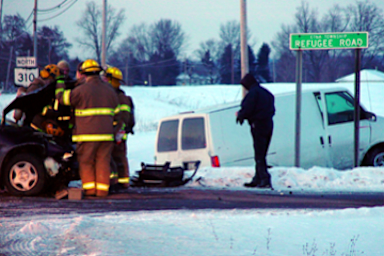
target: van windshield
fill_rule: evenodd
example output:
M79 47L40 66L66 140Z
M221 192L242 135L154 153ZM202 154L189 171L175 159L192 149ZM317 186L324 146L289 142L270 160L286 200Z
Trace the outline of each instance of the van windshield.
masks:
M158 152L175 151L177 150L177 145L178 129L179 121L177 120L172 120L168 121L165 121L161 123L158 140L157 149Z
M182 149L184 150L195 149L205 148L206 146L205 132L204 125L204 119L202 118L187 118L183 120L182 129Z

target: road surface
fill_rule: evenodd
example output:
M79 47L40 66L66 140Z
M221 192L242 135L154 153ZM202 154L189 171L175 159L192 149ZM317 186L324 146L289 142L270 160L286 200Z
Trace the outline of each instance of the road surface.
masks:
M184 187L176 188L131 188L109 196L105 198L85 197L81 200L72 200L64 199L58 200L53 197L44 196L38 197L19 197L11 196L4 192L0 192L0 216L7 217L13 217L33 215L48 214L91 213L99 213L119 211L159 210L196 209L265 209L269 208L294 209L337 209L367 207L384 206L384 193L375 192L371 193L353 192L341 192L323 193L282 191L259 189L238 190L224 189L199 189Z

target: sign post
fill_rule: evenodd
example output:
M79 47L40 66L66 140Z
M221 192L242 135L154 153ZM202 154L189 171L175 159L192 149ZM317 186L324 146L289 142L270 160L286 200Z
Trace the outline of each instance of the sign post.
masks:
M300 142L301 112L301 87L302 79L301 75L302 69L302 50L323 50L346 49L356 49L355 82L354 131L355 134L354 139L355 140L354 147L354 164L356 168L358 165L359 139L360 107L360 49L364 48L368 48L368 32L344 32L340 33L296 33L290 34L289 46L291 50L297 50L296 69L296 121L295 144L295 166L300 168Z
M16 60L16 64L17 68L14 69L14 83L19 86L21 86L28 87L31 82L36 78L38 77L38 68L36 68L36 58L34 57L17 57Z

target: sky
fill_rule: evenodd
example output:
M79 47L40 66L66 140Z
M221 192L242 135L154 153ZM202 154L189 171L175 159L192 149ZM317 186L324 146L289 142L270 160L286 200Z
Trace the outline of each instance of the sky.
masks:
M117 42L123 40L132 26L142 23L149 25L162 19L171 19L179 22L183 31L187 34L189 43L185 49L185 57L193 57L193 51L199 48L199 44L209 39L219 39L220 25L233 20L240 21L240 0L142 0L108 0L108 3L117 9L124 8L126 19L121 26L121 34ZM263 42L270 44L280 30L282 24L293 24L296 10L301 4L302 0L271 0L267 1L253 0L247 0L247 25L253 36L248 43L256 45L253 51L257 52ZM88 0L78 0L75 4L62 14L53 19L37 22L38 26L45 25L51 26L56 24L63 31L64 35L73 46L69 53L70 57L76 57L85 58L92 57L90 52L79 47L75 40L80 34L75 22L80 20ZM3 15L20 13L21 16L27 19L34 7L34 0L3 0ZM345 7L356 2L351 0L326 0L318 1L308 0L310 8L316 9L321 17L336 4ZM38 9L50 9L64 0L38 0ZM65 7L54 12L38 17L38 21L48 19L66 8ZM384 0L369 0L378 7L384 10ZM98 4L102 5L102 0L94 0ZM32 24L28 30L32 32ZM31 18L27 25L31 24Z
M280 256L294 255L313 256L343 256L384 255L384 247L382 241L384 234L384 207L363 207L337 210L283 209L219 210L215 209L201 210L180 210L117 212L97 214L37 215L32 213L21 217L0 217L0 255L78 255L87 256L138 255L142 256L155 255L159 256L180 255L237 256L241 255ZM209 86L141 87L122 87L126 94L131 95L135 104L137 122L134 135L128 138L128 156L132 176L140 167L140 162L153 163L156 127L160 118L181 112L228 102L240 100L241 88L237 85L214 85ZM267 190L263 193L276 193L285 194L299 192L321 194L329 192L350 193L384 192L384 167L362 167L341 171L330 168L313 167L308 169L281 166L270 169L274 191ZM251 181L254 171L254 166L247 167L215 168L200 168L193 180L185 185L187 188L204 189L245 190L242 183ZM369 110L380 116L384 116L384 83L374 83L364 82L362 76L361 93L361 102ZM295 84L268 84L268 87L274 94L295 89ZM345 87L353 92L353 83L327 84L313 84L303 84L303 89L310 87ZM14 99L15 94L0 94L0 111ZM69 185L76 188L81 185L78 181L74 181ZM7 202L0 202L0 207L7 207Z

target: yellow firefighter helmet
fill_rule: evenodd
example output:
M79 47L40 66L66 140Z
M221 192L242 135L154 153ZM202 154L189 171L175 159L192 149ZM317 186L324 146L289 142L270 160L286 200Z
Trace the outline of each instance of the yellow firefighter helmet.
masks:
M92 59L86 59L88 60L84 61L80 69L80 73L85 74L98 74L103 70L101 66L100 66L98 62Z
M108 69L106 71L106 77L107 77L109 82L111 83L114 88L119 88L120 84L123 83L124 83L123 76L121 70L115 67L108 67Z
M50 77L54 79L58 76L60 75L60 71L58 67L54 64L50 64L46 66L40 72L40 77L44 79L46 79Z

